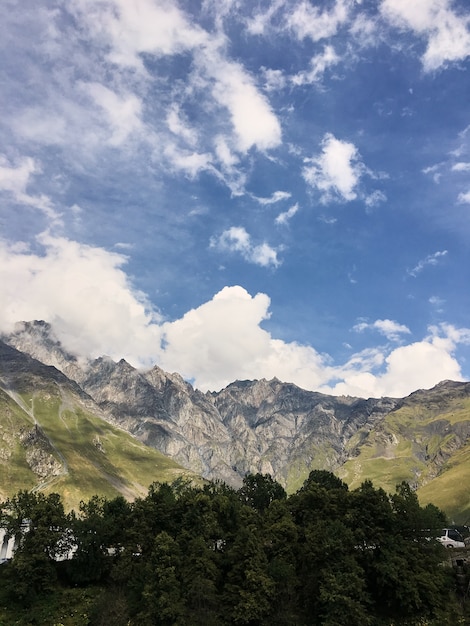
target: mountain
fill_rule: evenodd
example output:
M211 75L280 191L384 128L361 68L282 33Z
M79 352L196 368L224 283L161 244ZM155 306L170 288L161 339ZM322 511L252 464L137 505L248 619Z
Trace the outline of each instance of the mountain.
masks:
M327 469L333 471L354 487L367 478L391 492L402 479L410 482L418 489L422 502L434 501L456 519L463 521L470 517L470 497L466 485L470 484L470 383L445 381L431 390L420 390L403 399L392 398L370 399L331 396L301 389L295 385L276 380L236 381L219 392L203 393L195 389L177 374L166 373L157 366L147 371L139 371L123 360L117 363L106 357L90 360L80 360L67 352L56 338L50 325L44 322L22 322L17 325L14 332L3 338L6 343L43 363L61 370L75 390L94 403L101 419L130 433L137 439L205 478L223 480L238 487L247 472L269 473L291 492L299 488L312 469Z
M184 476L194 478L192 474L156 450L141 443L124 431L107 422L103 413L93 399L55 367L46 365L0 341L0 476L0 500L23 489L42 490L47 493L53 491L60 493L67 508L78 508L81 499L88 499L95 494L111 497L122 495L129 499L147 494L148 486L155 481L171 481Z

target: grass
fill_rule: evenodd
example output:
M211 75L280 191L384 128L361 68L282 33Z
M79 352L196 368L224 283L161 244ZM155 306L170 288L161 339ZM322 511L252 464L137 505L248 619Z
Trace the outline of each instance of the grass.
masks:
M47 493L56 492L61 495L66 509L77 509L81 500L88 500L94 495L101 495L110 498L121 495L130 500L146 495L150 484L154 482L170 482L183 475L194 478L192 474L156 450L138 442L130 435L87 411L80 399L72 393L52 385L35 392L22 394L25 406L32 400L33 413L38 425L52 445L51 453L63 465L64 473L46 482L42 489ZM15 454L4 462L6 472L2 474L0 493L3 497L14 494L21 489L32 489L40 481L27 464L25 450L19 441L19 434L22 429L32 430L33 421L29 415L9 397L3 394L4 405L0 413L0 426L4 430L8 427L10 439L15 441ZM2 477L7 477L9 471L10 475L8 482Z
M450 428L461 422L470 421L470 399L458 398L440 402L436 401L426 404L415 404L407 405L387 415L383 422L365 438L363 433L358 432L350 443L351 452L356 445L359 454L345 463L336 473L352 488L356 488L366 479L372 480L376 487L381 487L388 492L394 492L397 484L404 480L418 485L418 495L423 505L432 502L444 511L456 523L469 522L470 515L470 443L458 448L454 431L446 432L441 423L446 422ZM440 473L435 477L436 465L429 462L438 456L449 456L449 461L436 469Z
M470 446L468 443L465 447L455 453L450 462L436 478L418 490L418 494L421 504L434 503L444 510L448 515L450 520L458 524L469 524L470 520Z

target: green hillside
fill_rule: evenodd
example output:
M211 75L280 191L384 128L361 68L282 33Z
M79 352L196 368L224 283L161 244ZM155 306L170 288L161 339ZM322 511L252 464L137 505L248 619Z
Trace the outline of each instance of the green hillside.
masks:
M409 397L398 410L390 412L371 432L358 431L349 443L350 458L336 473L352 488L356 488L366 479L372 480L375 486L379 486L392 493L397 484L404 480L413 485L423 503L432 502L444 510L451 519L458 523L468 522L470 515L470 443L466 434L470 420L470 398L459 396L453 397L436 389L436 394L418 392Z
M21 489L38 489L46 493L57 492L62 496L66 508L77 508L81 500L86 500L96 494L112 498L120 494L131 500L139 496L145 496L151 482L171 482L181 476L195 477L180 466L154 449L141 444L130 435L106 422L87 410L82 400L67 388L51 383L32 393L13 394L0 390L0 498L6 498Z

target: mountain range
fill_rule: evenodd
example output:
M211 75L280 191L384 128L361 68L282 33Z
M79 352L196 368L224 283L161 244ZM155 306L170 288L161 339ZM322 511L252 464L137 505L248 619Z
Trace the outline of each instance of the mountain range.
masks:
M247 473L268 473L291 493L300 487L312 469L328 469L354 488L367 478L390 493L404 479L417 489L421 503L435 502L456 522L463 523L470 519L470 382L444 381L430 390L419 390L405 398L371 398L339 397L308 391L278 380L236 381L220 391L201 393L176 373L166 373L157 366L145 371L137 370L124 360L116 362L107 357L83 359L69 353L57 339L50 324L43 321L19 322L13 332L0 338L0 424L4 444L0 443L0 463L6 467L3 476L14 474L19 478L0 481L0 497L17 488L45 487L71 494L68 501L75 505L81 491L118 492L130 497L138 495L154 480L182 476L222 480L238 488ZM75 466L67 458L74 451L81 450L82 462Z

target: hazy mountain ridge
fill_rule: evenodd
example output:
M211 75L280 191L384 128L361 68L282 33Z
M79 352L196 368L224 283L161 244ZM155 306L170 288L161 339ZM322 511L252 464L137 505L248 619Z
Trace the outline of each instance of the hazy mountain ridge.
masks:
M203 393L195 389L177 374L168 374L156 366L147 372L138 371L123 360L117 363L105 357L89 361L80 361L66 352L55 338L51 327L44 322L18 323L15 332L4 338L10 345L63 370L99 408L104 419L123 428L142 441L206 478L223 480L238 487L246 472L269 473L290 490L298 489L311 469L328 469L337 473L353 486L368 478L392 491L399 480L407 480L431 494L430 485L455 471L454 464L470 450L470 383L444 381L431 390L419 390L404 399L336 397L301 389L295 385L277 380L236 381L219 392ZM453 510L470 510L469 497L464 494L448 505ZM470 479L470 475L459 473L459 482Z

